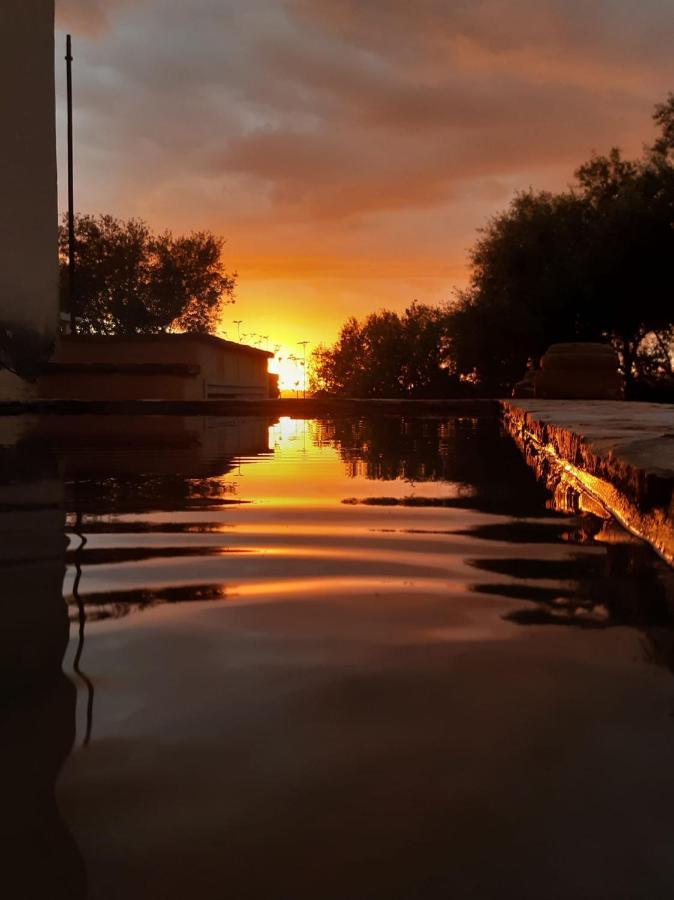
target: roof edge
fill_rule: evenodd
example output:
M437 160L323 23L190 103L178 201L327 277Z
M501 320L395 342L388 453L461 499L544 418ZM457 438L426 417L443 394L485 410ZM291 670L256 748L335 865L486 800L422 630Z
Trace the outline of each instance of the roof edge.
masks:
M165 333L145 335L100 335L96 334L88 335L75 334L59 336L58 340L67 343L111 343L124 342L143 343L158 342L171 343L193 341L215 345L221 348L251 355L261 356L269 359L274 358L274 353L255 347L224 339L215 335L189 332L182 333Z

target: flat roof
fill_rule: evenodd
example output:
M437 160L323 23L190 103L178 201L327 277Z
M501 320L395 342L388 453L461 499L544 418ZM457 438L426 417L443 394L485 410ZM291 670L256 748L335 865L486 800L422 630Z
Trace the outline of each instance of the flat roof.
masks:
M260 357L273 358L274 354L268 351L220 338L214 335L189 332L191 333L164 333L152 335L91 335L87 334L61 335L58 339L63 342L82 343L86 342L101 343L133 342L141 344L158 342L169 343L196 341L217 346L221 349Z

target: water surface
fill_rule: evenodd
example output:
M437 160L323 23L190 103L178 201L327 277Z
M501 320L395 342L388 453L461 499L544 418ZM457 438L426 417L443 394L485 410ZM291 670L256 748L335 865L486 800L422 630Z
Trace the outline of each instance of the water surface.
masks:
M584 498L565 496L564 511L555 508L495 419L338 419L331 421L54 417L4 421L2 507L7 630L1 649L7 714L3 720L2 769L9 799L2 827L9 877L20 877L23 897L157 898L222 897L274 900L477 897L670 897L674 888L672 760L674 756L674 646L670 621L671 571Z

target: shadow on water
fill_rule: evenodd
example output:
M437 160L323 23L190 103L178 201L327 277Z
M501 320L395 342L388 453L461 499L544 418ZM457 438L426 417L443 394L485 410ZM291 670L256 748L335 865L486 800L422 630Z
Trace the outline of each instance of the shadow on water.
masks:
M74 743L76 694L73 683L63 674L62 663L68 640L68 616L61 592L65 563L63 489L56 458L36 448L19 444L0 448L2 479L0 483L0 559L3 581L0 638L0 881L6 897L75 900L86 896L84 864L78 850L59 813L54 795L57 776Z

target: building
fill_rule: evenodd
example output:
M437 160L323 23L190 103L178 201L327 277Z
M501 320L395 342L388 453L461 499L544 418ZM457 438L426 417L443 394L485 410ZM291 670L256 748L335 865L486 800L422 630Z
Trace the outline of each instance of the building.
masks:
M0 398L25 397L28 387L18 376L31 379L52 351L58 324L57 193L54 63L54 0L3 0L0 4L0 31L3 41L3 51L0 60L0 75L4 86L0 94L0 120L3 124L3 137L0 143L0 171L3 177L2 198L0 205Z
M4 177L0 207L0 400L31 400L38 396L114 400L162 398L193 400L275 396L277 389L266 365L271 353L206 336L172 335L130 338L73 336L57 338L59 315L57 224L58 214L55 118L54 44L54 0L0 0L0 33L3 37L0 76L5 87L0 93L0 120L5 125L0 146L0 171Z
M276 395L268 366L272 353L208 335L192 334L160 334L148 336L61 336L53 360L44 366L44 373L38 380L39 395L44 398L119 401L157 399L194 401L233 399L261 399Z

